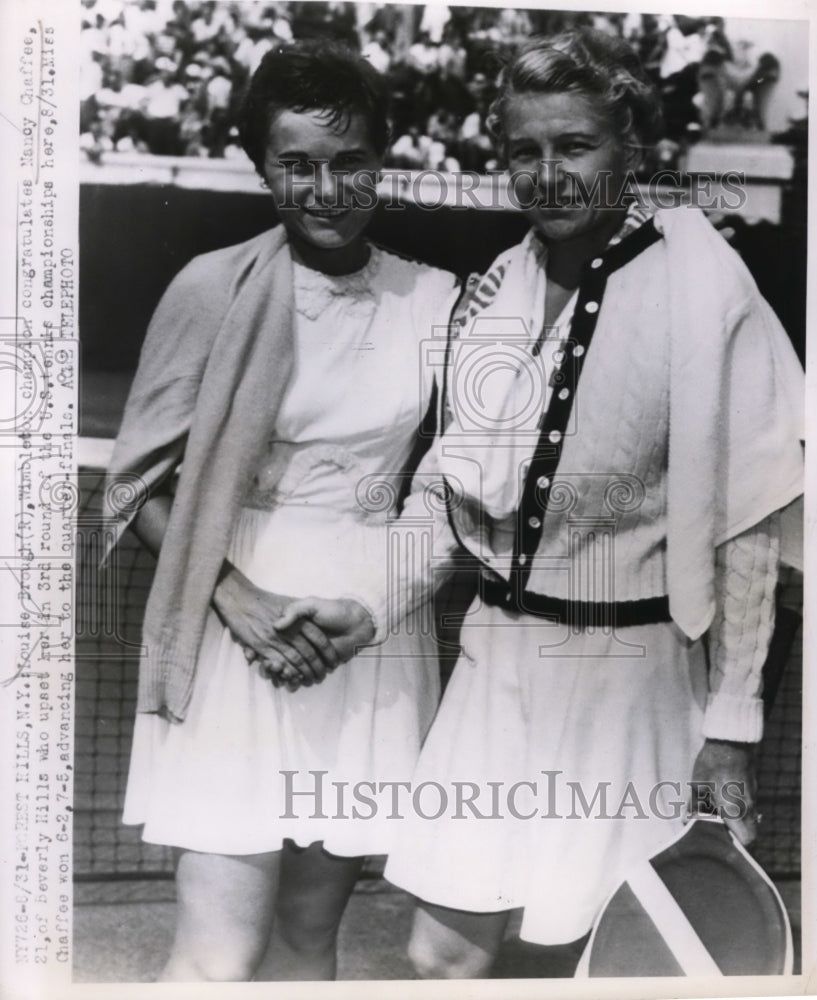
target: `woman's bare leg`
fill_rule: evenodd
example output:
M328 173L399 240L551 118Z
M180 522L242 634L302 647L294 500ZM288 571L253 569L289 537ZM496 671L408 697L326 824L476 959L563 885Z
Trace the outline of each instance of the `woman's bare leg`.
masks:
M297 980L331 980L335 978L337 962L336 948L339 925L349 898L359 875L363 859L338 857L325 852L319 842L305 849L285 845L282 855L281 872L272 938L254 977L258 981Z
M264 952L271 930L280 869L281 852L239 856L217 855L184 850L178 852L176 877L178 906L176 934L170 957L160 977L160 981L192 982L197 981L250 981Z
M483 978L488 975L505 933L510 911L492 912L470 912L432 905L418 900L409 947L409 956L419 976L425 979L460 979Z

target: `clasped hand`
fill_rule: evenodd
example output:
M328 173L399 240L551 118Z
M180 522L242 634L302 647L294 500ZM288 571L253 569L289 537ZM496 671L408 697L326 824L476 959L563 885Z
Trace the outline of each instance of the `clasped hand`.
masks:
M244 650L248 662L257 664L276 686L284 685L291 690L321 682L328 673L351 658L359 647L371 641L374 631L369 613L354 600L310 598L297 600L263 590L254 584L234 566L225 574L214 591L213 604L221 620Z

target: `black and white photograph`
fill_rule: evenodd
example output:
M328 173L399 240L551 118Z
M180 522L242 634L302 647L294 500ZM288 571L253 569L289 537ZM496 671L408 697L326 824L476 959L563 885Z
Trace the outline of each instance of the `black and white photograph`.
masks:
M4 129L16 144L5 185L4 282L0 464L8 489L0 583L4 799L0 844L9 891L0 913L4 987L12 997L82 996L96 985L149 996L151 984L231 984L268 984L268 995L587 996L805 995L815 990L814 753L806 737L814 709L804 585L815 545L805 439L814 417L807 392L808 158L811 10L797 3L615 8L249 0L12 0L7 9Z

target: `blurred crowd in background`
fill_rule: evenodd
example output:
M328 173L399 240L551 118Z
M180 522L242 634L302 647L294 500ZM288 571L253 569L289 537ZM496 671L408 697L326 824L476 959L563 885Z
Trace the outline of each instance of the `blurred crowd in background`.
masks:
M663 96L666 131L647 167L673 166L683 146L719 129L764 133L764 108L781 70L777 54L727 36L722 18L486 8L326 2L196 2L192 0L83 0L80 145L92 161L110 150L219 158L241 156L233 120L246 84L266 52L279 43L326 36L357 47L390 81L393 104L393 142L388 165L405 168L485 171L498 166L485 122L502 63L510 51L533 34L550 33L573 24L588 24L630 40Z

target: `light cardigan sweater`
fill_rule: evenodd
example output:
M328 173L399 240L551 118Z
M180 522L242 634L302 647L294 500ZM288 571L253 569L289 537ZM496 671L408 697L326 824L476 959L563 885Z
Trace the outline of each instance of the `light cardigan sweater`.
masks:
M723 592L734 574L750 573L755 560L777 559L777 529L781 521L783 560L798 563L803 509L793 502L802 492L802 436L803 373L786 335L740 259L697 209L658 211L655 222L664 237L610 277L573 406L574 432L568 434L555 482L578 487L576 514L583 519L608 515L607 481L619 477L646 490L640 502L617 516L615 598L629 601L668 593L672 618L691 641L712 627L717 604L733 621L726 631L739 634L744 604ZM758 739L763 716L754 676L745 687L719 662L710 679L722 692L708 707L706 735L751 741ZM507 316L524 318L534 344L542 320L526 241L501 255L491 269L501 285L512 284L514 309L495 295L495 311L486 297L477 313L507 325ZM564 577L552 571L573 559L579 522L572 521L570 511L554 502L545 515L543 533L531 566L530 591L567 599ZM419 470L417 482L424 486L442 471L455 494L468 477L459 474L466 461L475 462L474 436L454 420ZM466 503L452 512L460 539L494 573L507 576L508 538L495 549L507 558L493 559L485 519L472 516L481 498L466 488ZM375 608L379 635L421 597L429 582L421 567L407 565L384 603L373 590L367 600ZM445 518L436 517L431 559L437 581L456 543ZM742 643L768 644L769 607L758 618L747 610L745 622L758 621L758 635L723 645L720 617L717 624L719 650L725 655ZM424 497L419 492L408 501L403 514L409 533L411 520L424 512ZM768 605L767 582L775 576L762 566L755 588L757 600ZM448 384L461 391L455 348ZM716 569L717 554L727 541L726 566ZM764 527L767 517L784 508L786 516ZM474 315L466 299L459 310ZM754 527L758 537L741 538ZM467 375L470 354L462 353Z
M116 507L116 498L130 492L127 504L112 510L117 538L143 501L167 485L183 454L184 462L145 613L143 634L147 653L139 677L138 711L159 713L175 721L183 720L190 697L206 616L241 502L274 426L276 412L293 366L293 284L291 258L282 226L242 244L197 257L174 279L161 301L150 324L109 470L109 507Z
M664 237L610 277L565 437L559 472L572 477L590 473L588 483L579 478L578 515L610 513L594 494L605 489L597 474L635 474L649 492L621 522L626 530L648 518L660 533L625 570L629 575L617 580L617 599L627 600L669 594L671 617L691 640L699 638L713 621L715 548L793 502L802 492L804 375L787 336L739 257L696 208L657 211L654 225ZM523 318L534 342L539 332L544 301L544 277L534 240L527 239L498 258L489 273L502 275L499 292L475 315L507 326L509 314ZM454 482L465 483L466 509L483 502L480 492L490 480L494 452L505 469L508 431L501 431L483 459L485 483L469 486L464 464L474 465L473 434L453 424L440 441L440 470ZM540 554L554 556L554 537L568 539L568 513L555 503L547 510ZM798 564L797 516L785 518L784 558ZM535 592L548 593L547 579L533 568L529 585ZM484 338L484 326L463 326L461 340ZM517 502L511 471L505 515L513 515ZM461 393L461 379L453 369L447 383ZM657 548L666 539L666 560L657 561ZM466 299L457 311L476 314ZM474 366L466 351L463 364ZM512 289L509 303L503 286Z

